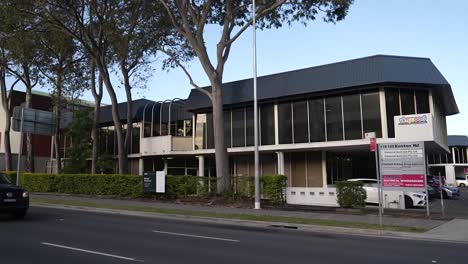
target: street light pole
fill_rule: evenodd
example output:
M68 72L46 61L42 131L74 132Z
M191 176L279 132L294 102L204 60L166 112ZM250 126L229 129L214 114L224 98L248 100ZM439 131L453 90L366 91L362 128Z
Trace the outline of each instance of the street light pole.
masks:
M259 164L259 156L258 141L259 137L258 128L258 113L257 90L257 72L256 49L256 7L255 0L252 0L252 10L253 42L253 81L254 103L254 153L255 175L255 202L254 209L261 209L260 202L260 185Z

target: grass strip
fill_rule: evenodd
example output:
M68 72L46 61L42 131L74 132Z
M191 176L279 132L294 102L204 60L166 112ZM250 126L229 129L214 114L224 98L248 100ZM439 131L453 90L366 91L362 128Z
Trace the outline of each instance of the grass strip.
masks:
M228 213L183 210L177 209L167 209L150 207L104 204L78 201L62 200L58 200L39 198L32 198L32 204L48 204L63 205L85 207L111 209L132 211L165 214L168 215L179 215L201 217L206 217L226 219L247 220L255 221L276 222L295 224L326 226L363 229L377 230L381 229L378 224L331 220L325 219L314 219L293 217L262 215L250 214ZM389 225L384 225L382 230L391 231L421 233L427 231L428 229L416 227Z

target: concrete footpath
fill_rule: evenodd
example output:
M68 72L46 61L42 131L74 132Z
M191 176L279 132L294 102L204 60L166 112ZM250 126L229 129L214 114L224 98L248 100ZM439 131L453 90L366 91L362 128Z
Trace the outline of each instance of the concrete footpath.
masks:
M142 207L160 209L180 210L190 212L201 212L235 214L242 214L300 218L309 219L330 220L359 223L372 224L379 224L378 216L374 214L354 214L343 212L315 212L268 209L256 210L244 208L237 208L184 204L173 202L128 200L122 200L118 199L85 197L59 194L48 194L36 193L31 195L33 199L39 199L54 200L98 204L102 206L119 206ZM468 220L455 219L450 221L442 220L428 219L419 217L397 216L384 216L383 221L384 225L394 226L415 227L429 229L429 231L422 233L413 233L386 231L360 229L340 227L316 226L284 223L283 226L294 226L295 229L299 229L307 231L315 231L345 233L349 234L353 233L365 235L384 235L388 236L414 239L435 240L462 242L468 243ZM152 213L100 208L86 208L83 206L75 206L47 204L41 203L40 206L88 211L131 215L149 217L155 217L174 218L186 220L191 220L214 223L229 224L260 227L270 227L276 225L282 225L281 223L271 222L243 220L229 219L220 219L209 217L187 216L179 215L179 216L160 213Z

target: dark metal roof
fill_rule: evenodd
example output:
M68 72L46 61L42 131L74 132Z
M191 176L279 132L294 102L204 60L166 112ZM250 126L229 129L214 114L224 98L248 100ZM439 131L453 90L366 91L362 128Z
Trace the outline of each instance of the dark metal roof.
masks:
M449 135L448 138L448 146L450 147L455 146L468 147L468 137L463 135Z
M414 85L422 85L433 88L435 95L441 98L447 115L459 113L450 85L429 58L423 58L381 55L377 55L298 70L258 77L258 101L317 93L330 92L361 87L371 86L379 84L393 85L397 84ZM253 101L253 79L246 79L223 84L222 88L224 105L230 105L247 103ZM187 102L187 110L194 111L202 109L211 108L211 103L206 95L196 89L192 89ZM208 91L211 87L205 87Z
M135 121L141 121L143 116L143 110L144 106L148 103L153 103L153 101L145 99L139 99L133 101L132 108L132 119ZM113 124L112 109L112 105L108 105L101 107L100 112L99 124L104 125ZM127 115L127 102L123 102L118 104L118 108L120 119L123 123L126 123Z
M153 117L153 121L159 122L162 116L162 122L168 122L169 118L172 120L184 120L192 118L192 113L185 111L185 104L186 100L179 99L167 100L163 102L157 102L145 99L138 99L133 101L132 110L132 118L133 122L139 122L143 120L144 116L144 112L146 112L146 121L150 121ZM113 125L112 109L112 105L109 105L101 107L100 111L99 126L104 126ZM127 102L118 103L119 114L121 122L125 124L127 120ZM171 116L169 116L169 109L171 109ZM173 106L170 106L171 102Z

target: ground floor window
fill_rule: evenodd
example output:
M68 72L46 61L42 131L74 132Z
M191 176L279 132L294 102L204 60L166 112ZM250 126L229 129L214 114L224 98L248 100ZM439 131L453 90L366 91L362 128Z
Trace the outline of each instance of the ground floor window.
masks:
M326 158L327 176L327 185L334 185L338 181L344 181L348 179L357 178L370 178L375 179L377 178L375 164L375 158L373 153L367 152L327 152Z

